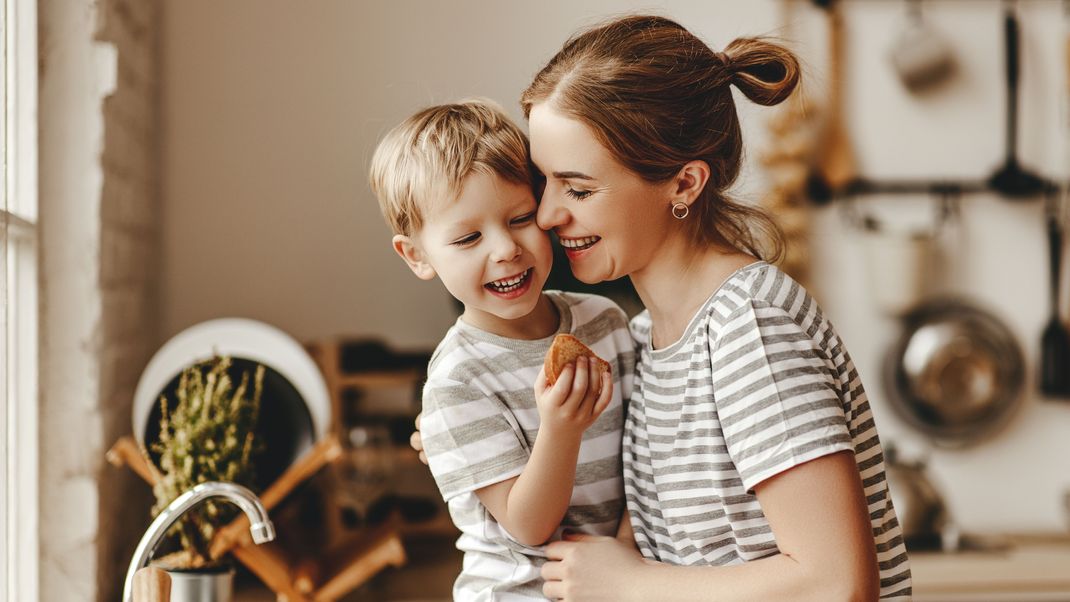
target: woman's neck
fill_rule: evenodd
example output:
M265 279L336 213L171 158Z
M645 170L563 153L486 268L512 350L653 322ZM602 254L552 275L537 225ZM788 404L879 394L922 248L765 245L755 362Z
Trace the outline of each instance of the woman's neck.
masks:
M676 243L663 246L652 260L643 268L631 274L631 279L640 298L650 314L652 322L652 344L655 349L663 348L672 344L680 338L694 315L709 297L737 270L756 261L755 257L738 251L711 246L696 251L690 241L681 240Z

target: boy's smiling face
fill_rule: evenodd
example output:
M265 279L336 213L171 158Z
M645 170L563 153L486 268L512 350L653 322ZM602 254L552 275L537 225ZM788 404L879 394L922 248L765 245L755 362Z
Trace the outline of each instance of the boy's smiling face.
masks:
M548 235L537 226L535 219L537 204L530 186L510 182L492 174L473 172L464 179L460 193L455 200L440 202L426 211L423 228L411 237L400 235L394 237L394 248L418 277L428 280L438 276L451 294L465 305L464 317L467 322L490 332L502 332L502 322L524 318L535 310L552 264L552 252Z

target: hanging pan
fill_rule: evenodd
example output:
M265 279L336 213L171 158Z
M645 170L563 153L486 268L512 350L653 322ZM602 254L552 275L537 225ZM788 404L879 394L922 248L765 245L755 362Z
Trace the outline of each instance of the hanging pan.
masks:
M1024 382L1024 363L1021 349L1008 327L992 314L962 300L938 300L924 303L903 318L903 333L890 350L884 382L893 407L906 422L930 437L939 445L953 447L969 445L999 430L1013 415L1021 401Z

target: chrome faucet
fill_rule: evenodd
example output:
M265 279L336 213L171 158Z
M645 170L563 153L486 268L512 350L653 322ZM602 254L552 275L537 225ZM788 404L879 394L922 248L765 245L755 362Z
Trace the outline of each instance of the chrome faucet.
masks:
M151 524L143 536L136 549L125 578L123 594L123 602L132 602L134 574L141 568L147 565L155 548L171 526L185 513L203 500L214 497L222 497L238 506L249 518L251 535L254 543L260 544L275 540L275 530L262 503L249 489L233 483L221 482L208 482L197 485L179 496L162 511Z

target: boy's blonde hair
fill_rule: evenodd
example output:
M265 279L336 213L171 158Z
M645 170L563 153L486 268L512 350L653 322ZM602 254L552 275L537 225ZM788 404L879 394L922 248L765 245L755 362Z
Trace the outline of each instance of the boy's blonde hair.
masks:
M384 216L395 234L410 236L422 229L424 213L435 203L455 198L460 193L463 179L474 171L496 175L510 182L532 186L532 173L528 153L528 139L495 102L482 99L471 99L452 104L434 106L422 110L392 129L380 142L371 161L370 183Z

